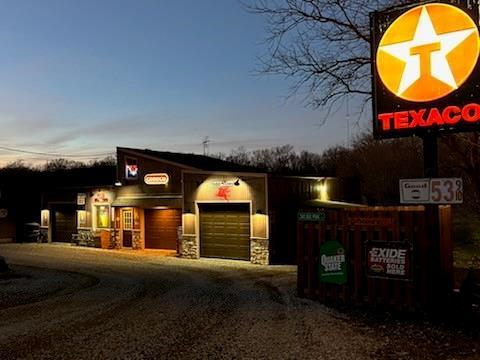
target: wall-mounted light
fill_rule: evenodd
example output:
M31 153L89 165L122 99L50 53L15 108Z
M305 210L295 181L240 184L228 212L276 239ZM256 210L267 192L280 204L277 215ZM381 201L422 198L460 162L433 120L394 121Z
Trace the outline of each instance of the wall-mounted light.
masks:
M121 182L117 180L114 185L117 187L121 187L122 185L122 183Z
M320 198L321 201L327 201L329 200L328 191L327 179L322 179L319 186Z
M234 183L235 186L239 186L240 184L240 178L237 178L235 182Z

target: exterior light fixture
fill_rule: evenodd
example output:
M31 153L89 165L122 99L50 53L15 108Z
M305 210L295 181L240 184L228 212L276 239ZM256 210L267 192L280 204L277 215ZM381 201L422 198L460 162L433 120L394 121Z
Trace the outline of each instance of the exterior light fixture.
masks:
M121 187L122 185L123 184L119 181L116 181L114 185L118 187Z
M235 182L234 183L235 186L239 186L240 184L240 178L237 178Z

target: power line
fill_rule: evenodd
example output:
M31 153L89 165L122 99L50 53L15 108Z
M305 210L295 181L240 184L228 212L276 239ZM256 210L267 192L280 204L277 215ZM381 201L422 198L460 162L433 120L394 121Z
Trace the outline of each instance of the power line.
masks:
M28 154L33 155L37 155L49 157L68 157L79 158L98 157L114 155L116 153L112 152L105 153L87 154L62 154L54 153L40 152L21 149L2 146L0 146L0 150L3 150L13 152Z

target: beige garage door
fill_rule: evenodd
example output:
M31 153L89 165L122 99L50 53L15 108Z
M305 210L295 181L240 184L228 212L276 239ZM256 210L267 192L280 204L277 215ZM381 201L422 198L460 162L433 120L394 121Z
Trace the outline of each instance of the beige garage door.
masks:
M225 258L229 259L250 260L250 213L248 204L209 204L200 206L200 256L205 257Z

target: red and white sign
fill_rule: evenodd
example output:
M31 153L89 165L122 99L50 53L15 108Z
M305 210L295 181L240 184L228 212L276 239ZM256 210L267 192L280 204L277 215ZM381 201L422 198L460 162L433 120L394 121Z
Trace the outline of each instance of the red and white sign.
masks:
M151 173L153 174L149 174L145 175L144 180L145 184L150 185L165 185L169 183L169 175L165 173Z

